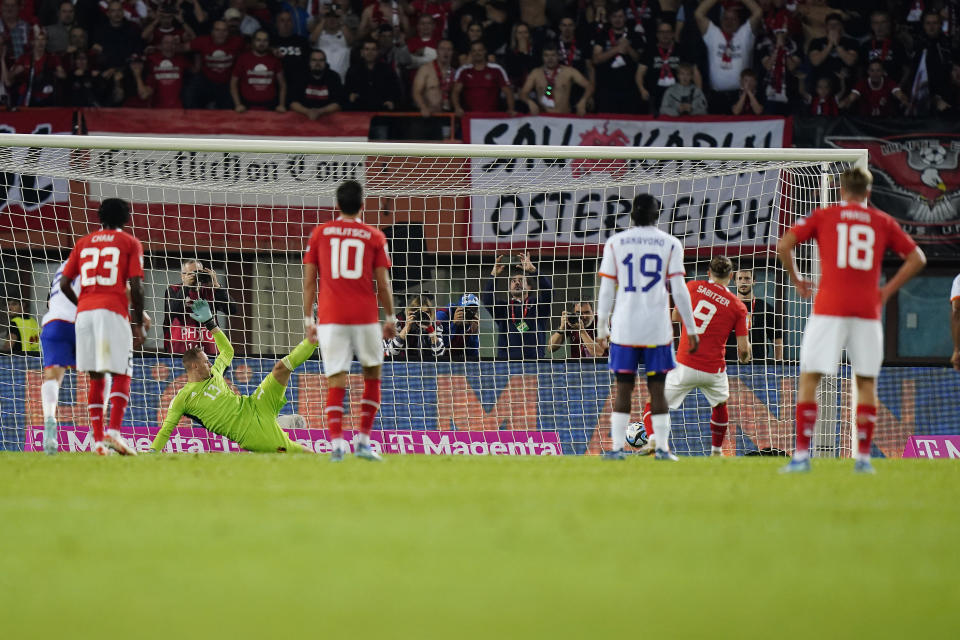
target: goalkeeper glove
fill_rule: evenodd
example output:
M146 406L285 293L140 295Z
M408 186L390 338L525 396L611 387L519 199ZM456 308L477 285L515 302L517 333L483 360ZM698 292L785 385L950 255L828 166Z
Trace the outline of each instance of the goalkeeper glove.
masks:
M217 321L209 305L205 300L199 299L193 301L191 317L206 328L211 331L217 327Z

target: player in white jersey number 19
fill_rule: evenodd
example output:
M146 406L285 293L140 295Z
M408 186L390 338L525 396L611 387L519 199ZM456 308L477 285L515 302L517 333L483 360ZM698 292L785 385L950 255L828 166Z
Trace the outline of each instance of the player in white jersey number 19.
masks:
M604 455L609 459L623 459L627 425L630 419L631 398L640 364L644 365L652 408L652 420L658 437L656 456L657 460L676 460L669 448L670 420L663 387L667 372L675 368L670 303L671 295L689 335L691 352L696 351L699 341L692 312L690 295L684 282L683 248L679 240L657 228L656 223L660 213L660 202L648 194L640 194L634 198L631 216L634 226L609 238L604 247L600 271L601 281L598 305L597 343L603 347L610 341L609 366L617 381L611 421L611 450Z

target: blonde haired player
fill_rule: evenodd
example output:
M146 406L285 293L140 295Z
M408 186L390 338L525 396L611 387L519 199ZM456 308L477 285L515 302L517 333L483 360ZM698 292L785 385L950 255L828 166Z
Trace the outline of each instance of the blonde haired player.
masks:
M858 402L856 410L858 449L854 471L865 473L875 472L869 458L876 418L878 401L876 384L883 358L881 308L893 294L922 269L926 262L923 252L889 215L867 204L873 177L866 169L850 168L840 175L840 200L838 204L815 210L785 233L778 244L778 255L801 297L809 298L814 284L800 277L793 253L795 245L812 239L817 241L822 275L811 315L805 327L800 354L800 370L796 414L797 423L796 448L791 462L783 468L783 472L805 472L810 470L810 443L817 418L816 390L822 375L836 375L842 350L846 350L855 374ZM895 275L882 287L878 287L882 259L887 249L892 249L905 260Z
M694 280L687 283L693 309L693 316L699 336L699 345L695 352L691 351L687 328L682 326L676 368L667 373L664 392L667 404L670 410L679 408L688 394L698 388L711 405L711 455L720 456L729 421L727 402L729 398L729 383L726 371L725 353L727 339L732 331L736 335L738 358L744 365L751 360L751 348L748 337L749 327L748 313L745 305L728 288L733 272L732 262L726 256L714 256L710 262L708 280ZM643 420L650 441L639 451L646 456L656 449L656 433L651 418L651 405L648 401L644 409ZM673 320L679 322L681 318L676 308L673 312Z

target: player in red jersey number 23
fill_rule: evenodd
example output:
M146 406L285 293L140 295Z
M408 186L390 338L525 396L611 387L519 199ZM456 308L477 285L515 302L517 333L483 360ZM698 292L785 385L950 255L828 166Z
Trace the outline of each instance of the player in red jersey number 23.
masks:
M342 436L343 401L351 362L355 356L363 369L364 389L361 401L360 429L355 442L355 455L366 460L380 460L379 455L371 448L369 436L380 401L380 375L384 356L382 339L393 339L397 334L389 273L390 261L383 232L359 220L363 202L363 189L356 181L346 181L338 187L336 197L341 216L318 226L312 232L304 258L303 306L306 335L308 339L318 338L326 377L329 384L325 414L332 441L331 461L341 461L348 447ZM386 311L382 330L379 322L377 298ZM317 316L315 321L313 307L316 300ZM374 279L378 286L374 292Z
M143 250L140 241L123 229L130 217L129 203L121 199L111 198L101 202L98 213L102 228L79 239L64 266L60 285L62 294L77 307L76 326L76 370L88 372L90 380L88 406L95 453L106 456L112 450L124 455L136 455L135 449L122 438L119 431L129 399L132 368L132 350L143 343ZM104 432L103 421L105 406L105 373L113 374L109 398L111 408L108 429ZM71 281L79 276L80 296L72 290ZM129 310L131 301L133 306L132 325ZM127 282L130 288L130 303L127 298Z
M811 315L806 324L800 350L800 376L796 409L797 421L796 447L793 458L783 472L804 472L810 469L810 444L817 416L816 389L823 375L836 375L842 350L846 350L855 374L858 403L856 411L858 449L854 471L872 473L870 449L877 416L878 399L876 385L883 358L881 308L893 294L922 269L926 261L923 252L888 214L867 205L873 176L866 169L852 168L844 171L840 178L841 203L816 210L785 233L778 244L778 255L801 297L808 298L814 285L800 277L793 253L796 244L813 239L818 245L822 275ZM894 276L882 286L878 287L883 256L890 248L905 260Z

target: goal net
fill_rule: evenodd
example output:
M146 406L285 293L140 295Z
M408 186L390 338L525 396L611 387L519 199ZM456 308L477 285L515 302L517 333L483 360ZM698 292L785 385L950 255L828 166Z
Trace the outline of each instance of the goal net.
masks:
M240 394L251 393L277 360L302 339L302 251L314 225L334 218L334 191L343 180L356 179L365 186L364 220L388 235L397 308L407 329L403 343L387 343L382 404L374 436L386 453L596 454L608 446L612 383L604 352L594 344L598 257L607 236L628 226L633 195L647 191L662 200L661 228L683 240L688 278L704 278L711 255L731 257L753 302L753 323L765 323L751 365L730 363L730 425L725 446L728 454L792 449L799 339L810 306L788 286L773 254L777 237L795 218L836 199L836 176L846 167L865 160L865 152L806 150L381 144L287 141L6 135L0 154L3 351L0 355L0 449L39 450L43 423L40 392L44 371L34 329L45 313L52 280L77 238L97 228L96 207L106 197L121 197L133 203L130 230L144 245L146 310L152 321L144 347L135 353L131 399L122 431L145 449L185 376L179 355L191 344L213 344L183 311L192 298L211 299L237 354L226 376ZM322 362L316 357L292 375L283 412L305 418L293 435L316 451L329 450L323 412L326 389ZM851 446L849 375L824 381L815 449L822 455L849 455ZM85 376L69 371L62 386L58 414L61 450L89 450ZM696 391L673 413L673 448L680 454L703 455L710 447L709 406ZM173 451L225 451L233 447L184 419L169 446ZM347 432L358 424L361 379L355 362L344 421ZM799 249L801 270L815 276L816 260L808 244ZM638 384L631 419L638 422L647 390Z

